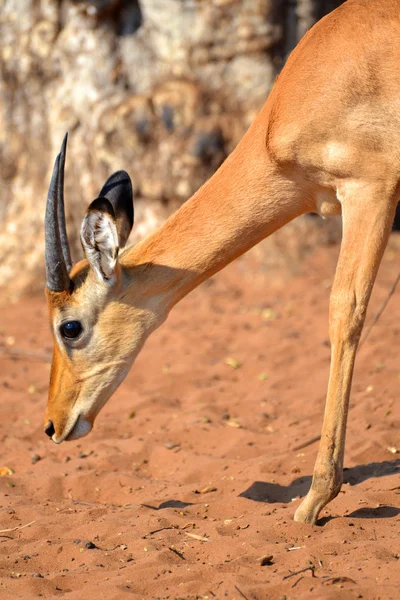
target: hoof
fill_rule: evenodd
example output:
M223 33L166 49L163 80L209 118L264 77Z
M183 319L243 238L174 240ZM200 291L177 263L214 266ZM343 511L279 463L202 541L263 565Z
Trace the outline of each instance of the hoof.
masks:
M321 508L317 506L312 506L310 502L307 502L307 497L306 497L296 511L294 517L294 521L308 524L312 525L316 525L318 518L319 513L322 507Z

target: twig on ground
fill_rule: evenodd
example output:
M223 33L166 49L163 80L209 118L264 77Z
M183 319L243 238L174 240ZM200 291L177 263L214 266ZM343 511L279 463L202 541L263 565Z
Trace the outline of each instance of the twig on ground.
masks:
M169 549L170 551L174 552L177 556L183 560L186 560L184 555L183 554L183 553L178 550L173 546L170 546Z
M378 311L374 315L369 325L366 329L362 338L359 344L359 350L367 339L372 329L376 323L379 319L387 305L391 297L394 293L396 289L398 283L400 279L400 271L399 271L384 301Z
M0 534L5 533L13 532L18 530L23 529L31 525L36 522L35 520L31 522L21 526L17 526L13 528L6 529L0 530Z
M98 506L102 506L98 503L93 503L77 499L77 500L71 498L73 504L79 504L89 506L97 507Z
M297 451L302 449L320 440L321 439L321 435L317 435L319 436L315 436L309 440L297 446L292 449L293 451Z
M307 571L307 570L311 570L312 576L313 577L315 576L314 572L315 568L314 564L304 568L298 571L285 576L286 577L283 577L282 581L297 575Z
M173 526L169 526L157 529L153 531L151 531L142 537L142 539L146 539L148 536L153 535L159 532L166 530L179 529L179 527L175 525L171 525Z
M249 600L247 596L238 588L239 587L235 585L236 590L238 591L245 600Z
M296 581L292 586L293 589L303 578L304 580L304 576L302 576L297 580Z
M186 535L191 538L200 541L207 542L211 541L210 539L204 536L201 536L196 534L185 532Z

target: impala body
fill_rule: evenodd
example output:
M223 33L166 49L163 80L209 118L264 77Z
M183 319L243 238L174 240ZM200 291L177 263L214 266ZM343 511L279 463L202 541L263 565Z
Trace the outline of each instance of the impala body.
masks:
M399 196L400 163L400 0L350 0L318 23L304 37L289 58L263 108L246 135L213 177L156 232L137 246L122 251L133 223L132 191L128 175L121 171L112 176L88 209L82 222L81 237L86 259L71 268L65 228L62 186L66 141L56 161L46 211L46 237L47 297L54 340L54 352L45 430L56 443L81 437L89 432L98 413L125 376L149 334L165 320L172 307L191 290L248 249L297 216L312 211L324 216L342 214L343 239L331 296L329 326L331 342L331 366L324 423L311 489L294 515L297 520L315 524L320 510L338 493L341 487L346 424L354 361L372 287L389 234Z

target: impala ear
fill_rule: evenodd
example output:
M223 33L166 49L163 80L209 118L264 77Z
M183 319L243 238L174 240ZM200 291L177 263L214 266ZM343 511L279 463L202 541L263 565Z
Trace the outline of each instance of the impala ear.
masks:
M107 179L100 192L99 196L107 199L113 207L120 248L124 247L131 231L134 221L133 197L131 180L127 172L121 170L116 172Z
M118 235L114 210L110 201L104 197L99 197L90 204L83 219L81 227L81 242L87 259L92 268L101 282L111 285L116 282L116 266L119 249Z

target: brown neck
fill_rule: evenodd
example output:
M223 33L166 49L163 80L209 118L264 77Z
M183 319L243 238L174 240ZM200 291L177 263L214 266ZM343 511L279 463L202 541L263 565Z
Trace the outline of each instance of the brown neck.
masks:
M235 150L207 183L151 236L122 255L122 262L135 281L139 272L142 289L148 288L146 295L160 297L163 304L169 309L194 288L260 241L306 210L300 199L296 184L280 174L268 155L266 144L266 127L257 119Z

